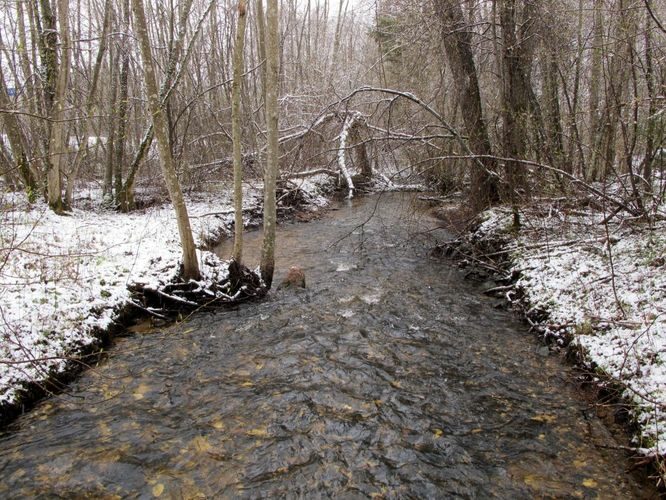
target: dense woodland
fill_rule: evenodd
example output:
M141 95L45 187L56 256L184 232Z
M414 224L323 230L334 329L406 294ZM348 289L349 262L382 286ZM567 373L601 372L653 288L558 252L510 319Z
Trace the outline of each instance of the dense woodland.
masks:
M657 199L663 198L666 4L652 0L569 0L375 1L282 1L274 25L269 25L263 2L86 0L3 0L0 48L0 172L6 188L25 190L32 199L44 196L56 212L68 208L80 184L99 183L107 205L126 212L135 206L137 187L159 184L159 159L169 150L176 179L165 184L173 199L175 188L202 189L210 182L231 180L234 145L246 177L260 177L270 144L266 117L270 112L270 47L276 33L279 174L317 169L337 171L340 152L363 144L363 154L349 154L350 161L426 178L443 191L465 190L477 210L502 201L517 205L543 193L566 197L576 190L604 200L605 192L595 181L620 181L620 195L609 199L612 208L642 217L653 215ZM159 111L164 127L150 119Z

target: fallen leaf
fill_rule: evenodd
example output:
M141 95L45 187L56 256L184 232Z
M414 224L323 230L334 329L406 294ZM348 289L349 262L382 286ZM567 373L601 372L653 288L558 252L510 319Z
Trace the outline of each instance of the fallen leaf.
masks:
M555 415L545 414L539 414L532 417L531 420L536 422L545 423L551 424L557 420L557 418Z
M583 481L582 485L588 488L596 488L598 484L594 479L588 478L584 480Z
M265 427L261 428L252 429L246 432L246 435L256 437L267 437L268 435L267 429Z
M140 400L144 398L146 391L147 393L150 389L151 388L147 385L142 383L137 387L133 393L133 396L135 400Z
M212 447L206 438L202 436L197 436L192 440L190 444L192 448L196 451L200 453L204 453L210 451Z
M152 492L153 496L158 497L160 497L164 491L165 488L163 484L159 483L154 486L153 485Z

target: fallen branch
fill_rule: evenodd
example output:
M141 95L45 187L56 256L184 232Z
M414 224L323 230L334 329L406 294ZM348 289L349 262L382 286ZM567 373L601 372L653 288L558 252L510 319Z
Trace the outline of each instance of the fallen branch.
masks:
M339 173L333 170L322 168L318 169L300 172L285 175L282 179L285 180L304 178L310 177L318 175L327 175L331 177L338 177Z
M149 315L165 321L169 320L168 319L167 317L160 314L156 312L151 308L148 308L144 307L133 300L129 300L128 303L136 308Z

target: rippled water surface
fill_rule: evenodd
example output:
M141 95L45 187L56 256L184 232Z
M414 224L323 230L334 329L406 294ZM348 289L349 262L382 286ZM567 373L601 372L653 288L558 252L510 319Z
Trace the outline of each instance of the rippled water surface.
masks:
M555 358L539 356L539 344L508 313L497 310L447 262L429 259L427 250L437 233L428 230L429 218L408 216L412 198L403 194L357 200L313 223L283 226L280 230L278 268L282 271L295 264L306 270L308 289L275 291L265 301L210 315L200 315L167 330L132 334L117 341L107 362L85 373L67 393L46 401L22 419L0 439L0 497L96 497L100 496L185 498L210 497L318 497L519 498L540 497L628 498L648 496L624 471L627 462L606 430L567 381L567 371ZM248 262L259 237L248 235Z

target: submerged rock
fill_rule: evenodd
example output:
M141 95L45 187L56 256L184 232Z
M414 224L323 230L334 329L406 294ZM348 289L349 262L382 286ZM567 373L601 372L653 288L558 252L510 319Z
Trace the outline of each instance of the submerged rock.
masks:
M306 288L305 280L305 276L304 271L300 268L296 266L292 266L289 270L286 276L278 287L278 289L291 288L289 287L298 288Z

